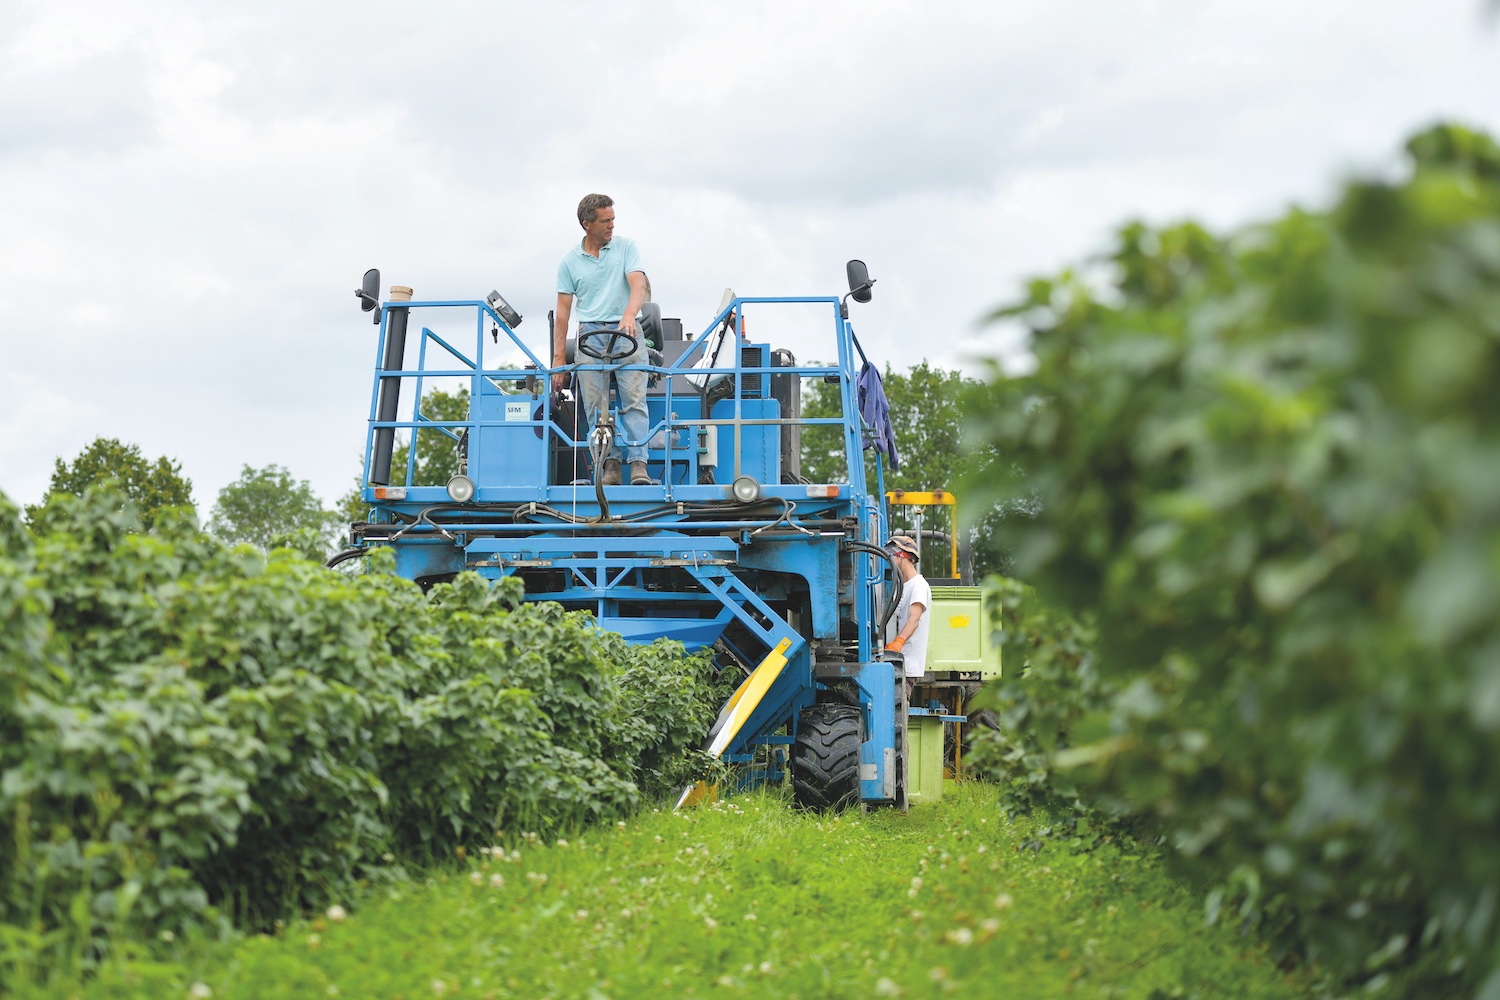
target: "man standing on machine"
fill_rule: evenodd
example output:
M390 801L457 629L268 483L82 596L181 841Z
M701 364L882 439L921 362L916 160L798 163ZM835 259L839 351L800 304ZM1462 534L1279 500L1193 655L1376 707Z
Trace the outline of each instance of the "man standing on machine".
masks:
M595 193L582 198L576 213L584 234L580 243L569 250L559 264L552 352L553 368L562 368L566 362L566 342L576 298L578 317L578 361L593 361L584 345L596 354L609 355L630 343L615 334L616 329L634 339L635 351L609 360L622 365L648 364L648 346L635 318L648 294L645 274L635 242L627 238L614 236L615 212L611 197ZM621 457L629 460L631 485L653 485L647 471L647 450L645 440L649 427L645 398L648 372L640 371L580 371L579 390L590 427L597 426L601 413L609 411L611 374L619 388L621 420L620 435L634 443L624 452L616 439L596 474L605 486L622 484ZM566 373L554 374L554 387L560 391L566 383Z
M886 547L901 575L902 583L902 599L898 611L898 635L886 645L886 651L901 652L903 656L908 698L912 688L924 675L928 641L929 619L927 613L932 601L930 586L918 570L920 555L918 545L908 536L893 536L888 542Z

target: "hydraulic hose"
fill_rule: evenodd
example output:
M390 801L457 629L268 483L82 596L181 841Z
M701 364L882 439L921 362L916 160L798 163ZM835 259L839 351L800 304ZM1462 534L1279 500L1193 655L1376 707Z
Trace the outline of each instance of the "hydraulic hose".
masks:
M600 509L597 521L603 523L611 520L608 502L605 495L604 478L604 466L613 444L613 425L601 420L590 436L589 448L593 463L596 497Z
M361 548L352 548L341 551L330 558L325 562L325 568L333 568L343 562L356 558L368 555L368 550Z
M795 503L785 498L780 498L783 505L783 510L776 520L753 530L749 533L752 537L774 528L780 524L784 524L788 527L810 537L815 537L817 533L793 522L789 519L796 508Z
M852 525L840 519L816 518L792 522L795 504L782 498L770 498L754 504L690 501L661 504L602 522L545 503L529 502L434 504L413 515L395 509L389 512L395 524L370 527L395 527L394 534L367 534L374 542L387 542L409 533L424 534L423 528L431 529L452 540L450 532L462 532L473 537L487 537L505 533L492 527L485 515L506 519L512 524L548 524L537 517L554 519L559 525L588 524L595 529L627 534L642 534L664 529L721 534L743 523L762 521L752 534L785 525L807 534L849 531ZM682 520L659 521L662 515L679 514Z
M880 620L880 626L883 631L900 603L903 592L903 581L892 556L882 547L855 540L846 540L844 544L845 548L859 551L878 556L886 561L891 569L894 587Z

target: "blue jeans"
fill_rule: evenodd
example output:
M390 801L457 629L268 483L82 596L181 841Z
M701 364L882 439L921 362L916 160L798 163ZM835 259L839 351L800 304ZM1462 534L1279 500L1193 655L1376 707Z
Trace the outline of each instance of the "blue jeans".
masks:
M607 371L580 371L578 375L580 392L590 427L597 426L599 413L610 407L610 379L612 374L617 384L620 400L620 418L609 458L622 461L621 438L641 444L629 446L622 454L628 463L647 462L646 436L650 428L645 400L648 376L646 371ZM591 335L592 331L617 328L617 323L581 322L578 343L588 342L591 348L605 350L609 339L607 335ZM649 358L645 337L637 331L637 351L627 357L619 360L614 364L648 364ZM575 359L581 363L602 363L579 351Z

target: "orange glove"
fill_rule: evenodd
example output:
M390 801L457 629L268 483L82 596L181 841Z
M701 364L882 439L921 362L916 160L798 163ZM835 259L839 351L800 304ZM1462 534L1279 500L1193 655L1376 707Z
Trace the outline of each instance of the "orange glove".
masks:
M906 640L899 636L887 643L885 649L891 652L900 652L904 647Z

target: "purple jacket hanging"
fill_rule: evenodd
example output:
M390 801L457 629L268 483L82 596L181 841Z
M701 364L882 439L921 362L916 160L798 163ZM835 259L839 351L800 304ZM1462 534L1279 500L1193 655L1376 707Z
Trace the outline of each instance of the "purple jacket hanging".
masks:
M890 418L890 409L879 371L867 361L863 365L857 380L857 400L861 416L870 429L870 433L864 440L864 448L874 447L889 456L890 468L899 472L900 462L896 447L894 430Z

